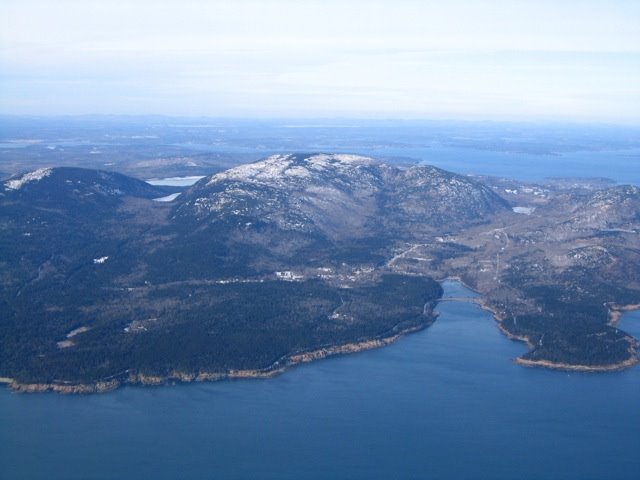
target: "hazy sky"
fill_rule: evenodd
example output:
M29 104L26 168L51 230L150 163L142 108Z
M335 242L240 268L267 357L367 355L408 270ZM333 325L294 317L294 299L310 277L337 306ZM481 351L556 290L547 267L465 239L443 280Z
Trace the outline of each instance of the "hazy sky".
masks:
M33 114L111 113L231 116L350 117L515 119L551 119L640 123L640 1L594 0L441 0L437 1L371 0L208 0L124 0L0 0L0 113Z

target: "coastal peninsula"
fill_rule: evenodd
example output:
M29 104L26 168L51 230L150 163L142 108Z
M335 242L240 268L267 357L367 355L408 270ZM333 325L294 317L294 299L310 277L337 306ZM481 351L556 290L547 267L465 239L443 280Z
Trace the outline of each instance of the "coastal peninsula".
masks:
M515 361L522 365L585 371L605 371L629 367L638 362L638 342L614 324L622 311L640 305L640 191L637 187L575 181L534 184L487 177L463 176L425 165L401 167L354 155L320 154L277 155L203 178L179 193L116 173L74 168L45 168L12 177L0 186L0 240L3 244L0 308L0 375L14 390L83 393L107 391L124 384L154 385L164 383L272 376L295 364L386 345L403 334L427 327L436 319L433 309L443 294L436 279L457 278L479 295L480 306L492 312L503 334L526 343L530 351Z

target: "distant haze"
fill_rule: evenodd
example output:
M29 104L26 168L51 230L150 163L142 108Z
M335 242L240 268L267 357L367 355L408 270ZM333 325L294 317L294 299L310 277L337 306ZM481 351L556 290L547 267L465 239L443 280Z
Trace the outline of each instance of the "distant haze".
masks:
M640 2L636 0L388 1L364 0L262 0L205 1L3 0L0 10L0 114L76 114L99 113L193 115L240 117L359 117L497 119L506 120L541 119L640 123Z

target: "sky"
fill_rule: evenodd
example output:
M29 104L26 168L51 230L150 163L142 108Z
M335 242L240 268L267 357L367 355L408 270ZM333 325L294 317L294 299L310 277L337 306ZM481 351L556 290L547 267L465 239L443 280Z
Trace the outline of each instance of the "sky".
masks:
M640 124L640 1L636 0L392 0L202 0L0 0L0 113L37 115L80 114L152 114L227 117L320 117L521 120L560 120Z

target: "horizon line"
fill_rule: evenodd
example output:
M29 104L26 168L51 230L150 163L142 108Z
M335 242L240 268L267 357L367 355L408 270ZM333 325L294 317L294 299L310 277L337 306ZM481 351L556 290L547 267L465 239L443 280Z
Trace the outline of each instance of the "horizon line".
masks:
M474 123L517 124L577 125L582 126L588 125L599 126L640 127L640 120L583 119L530 117L516 118L476 118L448 116L439 117L427 116L396 117L392 116L354 116L348 115L292 116L276 115L272 116L260 115L251 116L247 115L178 114L158 113L48 113L36 114L0 112L0 118L40 119L107 118L118 118L141 119L145 118L184 119L203 119L221 121L287 121L297 123L305 121L341 121L349 123L358 122L401 122L464 123ZM328 127L332 125L317 125L317 127Z

